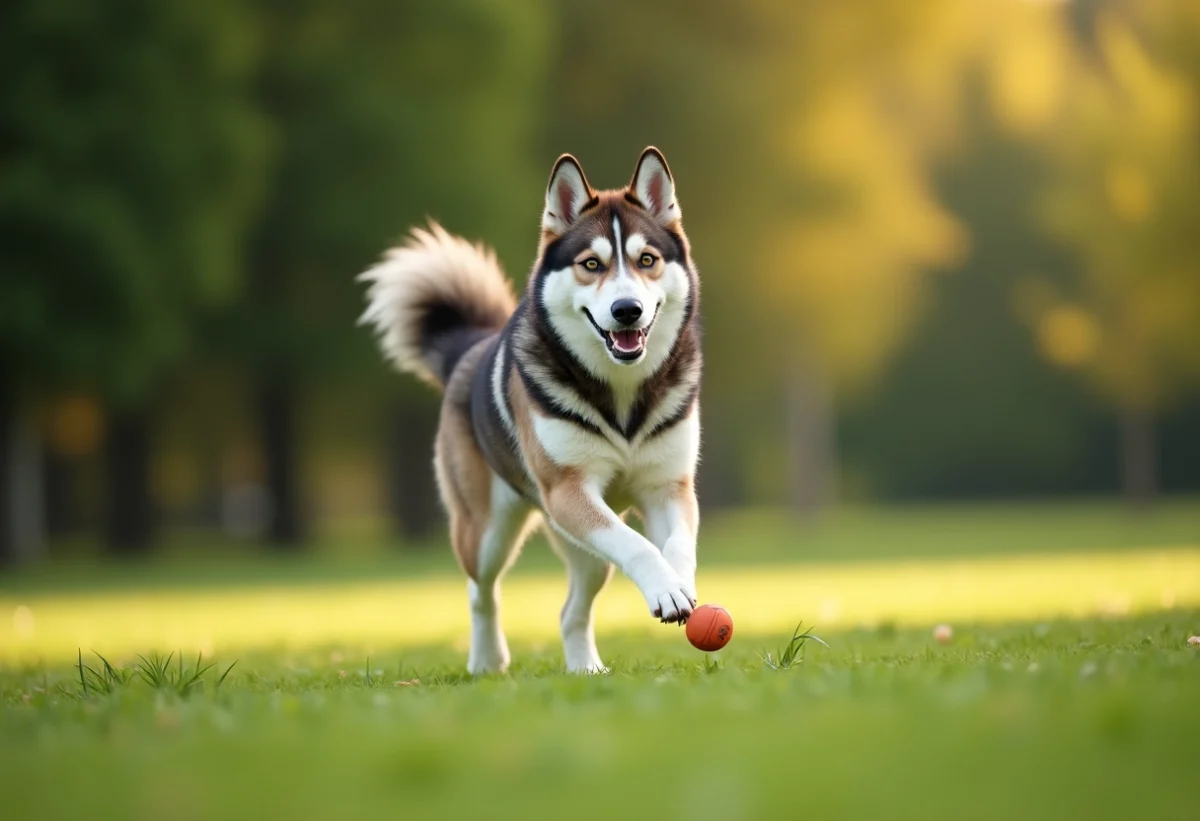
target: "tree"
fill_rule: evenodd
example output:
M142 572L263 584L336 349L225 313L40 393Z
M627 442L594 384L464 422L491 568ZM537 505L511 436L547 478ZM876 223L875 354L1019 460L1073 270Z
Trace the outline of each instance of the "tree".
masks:
M245 82L251 57L241 9L234 0L167 3L127 0L103 4L14 0L0 12L0 75L5 85L0 120L8 157L0 170L0 269L4 270L4 299L0 301L0 383L7 386L1 418L24 419L36 402L68 385L100 395L109 407L108 537L115 547L143 546L149 539L149 459L153 398L165 377L192 345L197 311L226 299L237 289L242 232L254 204L264 147L260 122L249 105ZM29 480L10 474L4 485L11 489Z
M269 537L275 544L298 544L305 535L302 454L299 449L305 386L356 390L363 399L404 407L411 419L398 428L392 460L404 460L404 474L421 477L410 486L429 494L426 504L404 507L437 519L428 447L436 410L432 398L390 379L382 395L366 386L378 383L379 358L372 339L355 324L364 303L355 277L410 225L434 215L455 231L496 241L502 254L530 247L527 213L539 202L541 169L531 175L527 146L540 96L545 9L540 2L497 4L479 0L430 1L398 5L374 0L354 0L339 4L261 0L255 4L263 35L262 67L257 79L258 100L277 134L278 154L270 175L270 194L250 241L251 288L233 321L219 330L227 356L249 361L255 382L258 424L273 511ZM530 203L528 210L513 206L520 197Z
M1200 214L1200 62L1200 20L1177 3L1148 1L1103 6L1074 43L1068 89L1041 139L1055 167L1044 191L1041 214L1047 233L1076 255L1079 264L1068 279L1031 278L1024 284L1019 303L1048 361L1078 371L1120 414L1121 459L1127 496L1134 502L1147 502L1157 490L1157 462L1153 420L1200 383L1200 238L1195 231Z

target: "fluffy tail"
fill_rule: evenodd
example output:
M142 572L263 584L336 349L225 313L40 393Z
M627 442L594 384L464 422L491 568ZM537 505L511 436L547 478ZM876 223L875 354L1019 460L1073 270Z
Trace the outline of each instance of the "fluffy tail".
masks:
M357 278L368 283L368 305L358 324L371 324L378 335L384 353L400 370L410 372L437 385L444 386L462 355L481 338L502 328L517 305L510 283L506 280L492 251L480 245L473 245L431 222L428 229L414 228L404 243L388 251L382 260Z

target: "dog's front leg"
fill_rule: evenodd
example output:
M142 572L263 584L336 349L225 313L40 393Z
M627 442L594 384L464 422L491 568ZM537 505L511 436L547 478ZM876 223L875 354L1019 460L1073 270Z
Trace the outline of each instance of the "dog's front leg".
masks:
M543 487L543 503L551 525L560 533L577 545L612 563L636 584L643 595L652 614L666 622L685 621L695 606L692 583L687 582L671 565L657 547L620 519L604 500L600 490L580 471L563 471L553 483Z
M642 498L640 504L648 538L661 551L664 558L685 583L685 589L692 600L696 601L696 590L695 577L697 566L696 550L699 518L699 511L692 481L685 478L666 487L656 489Z

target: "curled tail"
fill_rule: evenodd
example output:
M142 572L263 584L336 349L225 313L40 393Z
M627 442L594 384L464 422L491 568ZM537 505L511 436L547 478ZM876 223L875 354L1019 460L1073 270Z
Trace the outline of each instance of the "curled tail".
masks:
M358 280L368 282L368 305L359 322L371 325L378 335L384 353L398 368L444 387L461 356L480 339L502 328L517 305L510 283L506 280L492 250L447 233L440 225L431 222L428 229L414 228L402 244L388 251L381 261L359 276Z

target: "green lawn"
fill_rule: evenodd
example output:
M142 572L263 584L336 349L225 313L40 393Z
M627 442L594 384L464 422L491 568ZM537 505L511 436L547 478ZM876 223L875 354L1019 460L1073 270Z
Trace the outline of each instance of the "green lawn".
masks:
M536 550L506 589L506 615L516 663L510 676L473 682L463 676L464 589L443 556L403 559L311 557L289 563L185 554L141 568L80 565L9 575L0 585L0 816L7 818L221 819L464 818L915 818L1182 818L1194 813L1200 742L1200 648L1186 645L1200 630L1200 537L1194 504L1134 519L1102 507L850 512L808 532L770 515L716 519L705 534L701 597L729 605L737 628L729 648L709 658L687 646L680 630L651 621L629 583L619 581L600 598L600 650L614 673L589 680L564 675L553 629L564 582ZM180 649L203 651L217 663L184 695L151 685L135 672L139 655ZM786 671L765 666L760 654L778 651L800 618L831 645L808 644L804 660ZM102 654L130 679L111 687L74 667L78 651L103 678ZM941 621L956 628L949 644L934 642L930 628Z

